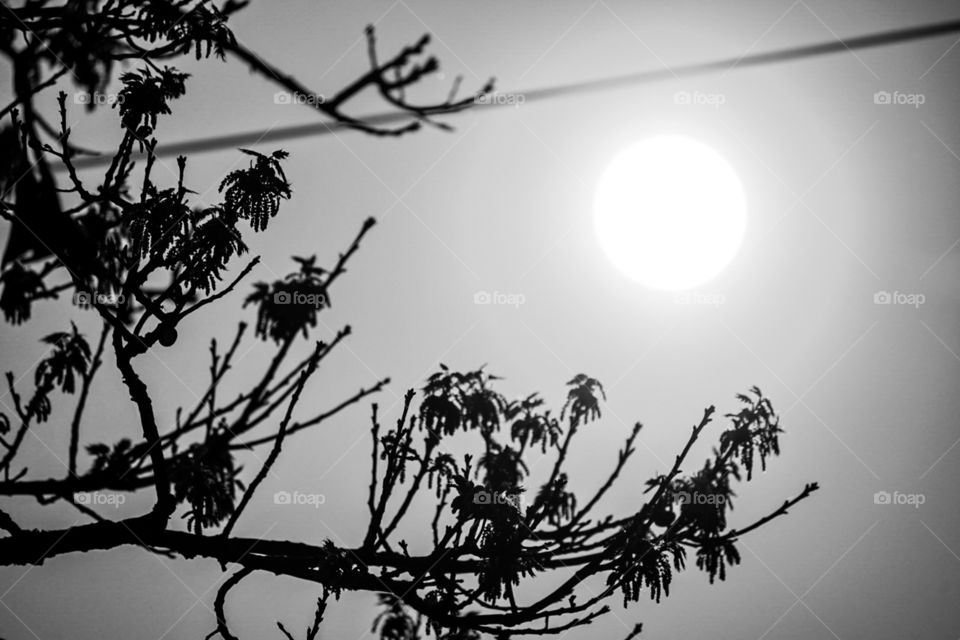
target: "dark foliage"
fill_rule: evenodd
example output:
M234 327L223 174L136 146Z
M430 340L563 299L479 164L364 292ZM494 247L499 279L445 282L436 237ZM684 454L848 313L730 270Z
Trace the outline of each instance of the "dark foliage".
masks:
M247 297L245 305L255 305L257 309L256 334L264 340L270 339L279 344L291 340L300 332L306 337L310 329L316 326L318 313L328 305L326 271L313 266L313 258L307 261L301 260L301 268L282 279L269 283L259 282L254 285L254 292Z
M91 357L90 349L85 339L78 331L76 326L71 323L71 330L67 332L59 332L48 335L42 341L51 347L50 353L37 364L35 375L36 384L38 388L46 388L59 387L62 392L70 394L74 392L76 387L75 378L84 376Z
M383 640L409 640L432 634L439 640L553 634L586 624L610 611L605 601L619 593L625 603L666 597L690 549L712 582L740 561L737 539L780 515L818 489L814 483L758 521L734 530L727 526L736 482L751 482L758 457L761 469L780 452L780 425L770 402L754 387L717 439L718 447L697 471L684 473L688 454L714 416L707 408L671 469L650 471L645 493L627 483L637 506L618 514L604 512L605 498L629 463L641 425L633 426L603 485L585 495L568 463L575 439L601 427L605 394L601 381L582 373L569 380L563 404L553 408L536 392L511 402L497 388L499 379L482 368L460 372L442 364L418 393L408 390L397 422L384 428L373 405L366 532L357 543L246 539L232 530L290 440L354 407L390 383L380 379L321 411L307 412L299 400L323 361L351 334L344 326L328 341L303 344L307 357L294 356L330 305L330 293L375 221L366 219L351 244L325 269L313 257L298 258L296 271L272 282L257 282L244 302L256 308L255 335L272 351L267 363L235 374L248 326L241 321L227 346L210 340L208 385L192 403L175 411L142 374L150 349L177 345L185 319L228 296L257 264L257 257L238 269L234 259L248 252L242 230L264 231L293 193L282 166L288 154L241 149L250 162L222 178L220 204L198 207L185 180L187 159L179 157L174 181L156 179L158 126L187 88L187 75L162 64L183 55L237 59L289 92L315 93L238 43L226 24L247 3L229 0L218 7L206 0L71 0L58 4L40 1L0 10L0 52L13 63L16 101L3 111L12 117L0 155L0 213L12 228L0 275L0 309L14 325L30 320L33 306L72 294L75 312L103 325L95 349L76 327L44 337L30 392L22 397L12 372L6 376L11 406L0 417L0 497L31 496L43 504L64 500L94 521L63 529L27 529L0 508L0 565L35 564L60 554L138 545L153 553L210 559L239 568L223 584L214 602L217 634L232 640L223 607L228 590L254 572L292 577L317 585L323 591L305 638L315 640L329 597L351 590L377 594L383 610L372 627ZM384 59L371 27L366 31L369 70L313 108L327 119L376 136L400 136L426 125L450 128L436 117L470 107L492 84L471 96L456 98L459 78L445 100L432 104L409 103L407 90L440 69L438 60L425 54L428 36ZM96 187L81 180L73 159L83 151L72 144L66 91L47 102L41 92L67 74L86 93L105 90L117 65L134 60L140 68L124 73L116 104L122 137ZM115 443L91 442L84 409L106 352L136 410L136 424ZM67 476L40 478L19 460L23 442L38 423L62 420L69 457ZM82 491L151 492L156 496L147 514L119 512L108 520L74 498ZM389 128L348 114L349 104L369 88L403 120ZM75 394L71 415L52 417L57 393ZM59 127L45 121L40 104L58 107ZM225 386L240 379L242 391L226 398ZM557 571L564 571L558 587L541 589ZM584 588L592 577L604 585L598 594ZM258 469L250 479L240 461Z
M171 114L169 102L182 96L185 91L185 81L189 75L166 68L156 74L148 68L122 74L121 79L124 85L119 94L117 103L122 126L135 133L140 138L148 138L156 127L159 115Z
M269 156L241 148L242 153L255 157L247 169L233 171L221 182L220 191L225 193L224 212L234 220L239 219L249 220L254 231L261 231L265 230L269 220L277 214L281 199L289 199L291 195L290 186L279 163L289 155L284 151L275 151Z
M178 502L185 502L190 506L187 514L188 524L197 529L213 527L223 523L234 511L236 490L245 488L243 484L238 478L241 468L235 467L233 456L222 439L212 438L205 443L192 445L181 455L177 457L171 467L171 477L174 489L174 494Z

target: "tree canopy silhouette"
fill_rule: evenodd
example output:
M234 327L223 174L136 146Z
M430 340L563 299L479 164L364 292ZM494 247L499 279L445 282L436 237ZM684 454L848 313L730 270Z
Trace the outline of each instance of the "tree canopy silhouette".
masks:
M442 365L419 390L408 390L397 422L385 425L372 404L368 524L364 537L348 545L245 538L232 532L288 441L365 401L389 382L380 380L315 415L300 415L300 398L323 362L351 333L346 325L328 342L309 342L318 318L330 305L330 292L376 222L369 218L327 269L315 257L294 257L297 267L275 282L257 282L245 300L256 318L252 338L242 321L227 344L211 340L208 385L195 405L180 408L172 425L161 419L140 357L151 349L176 346L180 323L233 292L257 264L254 257L227 280L230 265L248 252L244 234L266 232L292 191L283 169L287 152L244 150L248 165L227 174L219 185L222 203L202 208L192 204L182 156L174 184L164 185L154 177L157 126L187 89L187 75L161 63L192 53L198 58L234 56L289 91L314 93L238 43L228 27L228 18L247 3L174 0L34 0L0 11L0 47L14 67L14 101L2 111L12 122L3 132L0 215L11 224L1 278L0 309L13 325L30 321L37 306L65 294L101 320L102 330L92 342L72 324L46 337L30 390L6 374L12 406L0 415L0 496L34 496L40 503L69 502L92 521L66 529L32 529L0 510L0 564L39 564L51 556L136 545L152 553L212 559L235 569L214 598L216 634L234 639L224 611L229 590L255 571L316 583L321 593L306 638L315 639L330 599L350 590L376 593L383 611L372 623L383 640L553 634L591 622L608 611L611 596L628 603L665 597L690 553L712 583L740 561L737 539L783 514L818 488L814 482L755 522L728 527L736 482L747 482L780 451L781 427L770 401L756 387L737 397L739 406L725 417L712 454L699 468L688 470L690 451L716 417L714 406L704 411L672 464L636 488L636 508L616 515L600 511L603 498L623 477L642 426L634 425L598 490L577 494L567 460L572 444L602 416L605 394L601 381L581 373L568 382L564 406L551 409L537 393L512 401L497 390L497 377L484 370L456 371ZM458 99L459 79L444 100L425 105L408 102L406 90L440 68L436 58L426 56L427 36L386 59L378 55L373 28L366 29L370 68L330 98L310 105L328 118L377 137L410 134L425 124L449 128L435 118L467 108L493 85ZM123 135L99 184L82 181L72 160L84 151L71 143L66 92L55 99L60 122L47 122L39 108L46 90L67 73L86 92L104 91L118 63L133 61L144 66L122 74L115 107ZM113 358L139 418L137 428L118 442L100 442L83 421L97 374L105 357ZM22 464L22 444L32 428L60 421L69 450L63 477L33 477ZM228 379L240 343L252 339L269 344L273 354L252 387L229 399L218 393ZM149 512L109 521L77 498L86 492L151 492L156 496ZM363 90L372 90L407 121L386 129L347 113L350 100ZM410 507L418 496L430 499L429 538L414 545L396 535L401 524L422 515ZM560 569L571 573L538 599L530 599L527 588ZM536 487L527 460L537 452L553 461L548 477ZM458 457L450 453L453 439L469 441L472 453ZM600 592L584 590L585 580L602 577ZM135 168L134 157L142 150L147 159ZM66 395L78 396L70 411ZM294 636L279 622L278 633ZM53 175L62 168L64 186Z

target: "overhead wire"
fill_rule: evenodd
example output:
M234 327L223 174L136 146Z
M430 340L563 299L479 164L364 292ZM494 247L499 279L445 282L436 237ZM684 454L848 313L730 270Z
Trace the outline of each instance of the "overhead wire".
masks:
M592 93L620 88L673 80L714 73L800 60L821 56L904 43L960 33L960 20L952 20L852 37L709 61L623 74L602 78L560 84L523 91L496 92L523 98L524 104L579 94ZM263 130L255 130L170 143L156 147L155 155L159 157L190 154L304 137L327 135L351 129L350 124L322 121ZM394 111L373 114L359 119L373 126L393 123L411 118L408 113ZM73 159L77 168L98 166L110 163L110 156L84 156ZM503 99L476 102L475 109L489 109L517 104L515 100Z

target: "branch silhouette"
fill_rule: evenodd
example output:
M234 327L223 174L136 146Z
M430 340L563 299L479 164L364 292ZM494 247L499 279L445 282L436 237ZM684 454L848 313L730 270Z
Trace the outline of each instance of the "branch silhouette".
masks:
M372 628L384 640L410 639L432 634L445 640L555 634L589 624L609 611L608 599L661 601L691 552L711 582L740 561L737 540L779 517L818 489L814 482L760 519L737 528L726 524L737 482L752 482L754 469L780 454L781 427L771 403L756 387L737 397L738 409L725 415L712 456L691 470L689 454L715 419L714 407L706 408L670 469L652 475L625 513L606 513L603 498L624 480L642 425L631 428L604 482L582 502L568 455L603 416L606 397L601 381L581 373L566 383L566 400L556 413L538 393L510 401L496 389L498 378L482 369L457 371L443 365L419 388L406 391L400 416L392 426L381 425L377 404L372 404L367 526L361 540L340 544L236 536L235 527L292 440L365 402L389 384L389 379L371 381L319 413L305 413L301 401L327 359L352 333L345 325L327 342L311 341L311 334L376 221L368 218L327 270L315 256L297 257L290 273L271 282L256 282L243 302L255 315L251 337L241 321L224 352L215 337L210 344L209 382L196 402L178 409L172 422L145 374L144 354L177 346L184 318L207 313L244 283L257 264L257 256L226 281L229 268L248 252L246 233L266 233L293 192L284 172L287 152L240 149L246 165L223 176L218 205L197 206L185 181L187 158L178 158L176 179L165 185L155 175L158 124L187 90L187 75L162 64L192 52L198 58L234 56L293 94L311 90L236 41L227 22L246 2L88 0L61 4L33 2L0 10L0 49L14 65L14 98L0 156L0 214L12 227L0 274L0 309L9 323L30 323L34 309L70 292L78 313L96 313L101 329L94 349L75 325L46 337L31 385L6 374L11 405L0 416L0 497L34 496L42 505L64 500L93 521L64 529L28 527L0 509L0 565L38 565L55 556L136 545L150 553L189 559L210 558L233 570L214 598L215 630L225 640L243 637L229 628L225 609L228 592L253 573L292 577L316 585L321 592L305 638L316 639L330 598L349 590L375 594L382 609ZM373 28L367 28L368 70L313 107L329 119L379 137L409 134L426 124L447 130L440 117L467 108L485 91L458 100L459 79L445 99L423 105L408 101L407 92L440 67L424 37L389 57L380 56ZM121 74L116 113L123 135L98 185L85 184L75 168L66 92L43 103L40 94L66 73L89 94L104 91L118 62L137 61L141 68ZM85 416L106 357L112 357L138 417L117 442L100 442ZM70 458L63 477L34 477L24 464L22 444L38 424L62 422ZM236 397L224 397L241 346L258 340L272 351L269 360ZM111 521L92 509L87 496L153 492L150 511ZM406 120L388 129L347 112L352 98L369 89ZM59 118L56 128L45 121L39 105L55 103ZM534 455L551 461L545 479L532 474ZM242 468L251 457L260 463L252 478ZM603 578L599 593L585 588L587 580ZM53 180L53 165L63 168L64 186ZM78 394L69 416L64 396ZM454 457L455 441L472 453ZM431 531L408 541L403 531ZM277 629L287 639L295 636L278 620ZM142 167L133 166L138 152L147 155Z

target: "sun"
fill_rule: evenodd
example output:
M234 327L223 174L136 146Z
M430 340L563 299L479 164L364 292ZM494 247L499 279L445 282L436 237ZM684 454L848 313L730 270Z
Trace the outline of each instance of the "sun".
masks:
M594 222L599 243L610 260L628 277L650 288L675 291L694 288L716 277L734 258L741 244L746 226L746 200L740 180L728 162L712 148L695 140L679 136L659 136L638 141L615 157L599 180L594 203Z

